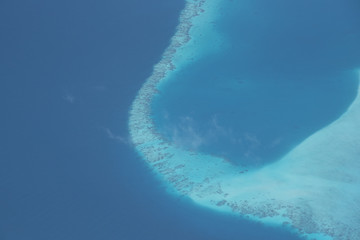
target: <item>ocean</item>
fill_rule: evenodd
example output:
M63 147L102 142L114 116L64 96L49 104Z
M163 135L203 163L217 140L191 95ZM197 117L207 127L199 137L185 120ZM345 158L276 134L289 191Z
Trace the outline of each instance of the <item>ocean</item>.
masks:
M153 71L153 67L160 61L179 23L179 15L186 5L184 0L86 1L82 0L46 1L18 1L2 0L0 4L0 63L1 95L0 182L0 240L7 240L61 240L65 239L114 240L234 240L239 239L256 240L269 239L284 240L301 239L296 234L283 228L267 226L235 215L219 212L197 204L187 196L170 193L167 183L143 159L130 140L128 122L131 105L140 88ZM162 89L162 96L153 101L157 126L169 139L174 136L168 129L182 117L190 117L198 131L206 131L209 118L234 134L244 136L244 128L255 126L250 119L245 121L246 125L234 123L240 120L240 114L254 109L245 109L241 101L251 100L251 89L256 88L256 84L264 84L262 76L256 76L257 83L253 85L250 76L254 73L241 71L244 76L234 79L236 66L228 66L229 79L223 84L217 80L213 81L221 86L208 85L207 78L198 78L191 84L183 79L170 83ZM329 123L344 112L356 94L356 82L351 71L347 73L337 71L335 76L328 72L319 79L314 89L300 83L288 86L287 92L283 97L292 96L292 102L287 102L288 109L300 119L296 134L292 133L273 150L262 149L253 153L261 157L260 164L273 161L310 134ZM227 157L237 164L244 164L236 156L245 152L229 142L221 134L207 143L193 146L184 141L183 147ZM289 107L302 93L293 90L300 85L309 96L307 107L311 105L309 111L316 116L317 122L313 124L303 113L306 102L298 102L301 113ZM350 54L354 58L343 62L345 67L358 64L358 48L354 48L358 35L349 27L349 39L346 46L351 52L337 52L346 57ZM274 140L282 126L274 118L269 120L272 125L265 128L264 138L269 139L266 144ZM195 65L184 73L191 77L202 73L200 69L221 59L216 57ZM251 102L260 118L266 116L261 111L266 108L257 97ZM326 90L322 99L314 105L311 101L321 88ZM232 33L225 17L218 27ZM246 131L250 139L260 138L259 131ZM181 97L181 105L170 95L171 91ZM276 105L276 99L268 92L269 104ZM295 117L283 114L288 122L294 121ZM266 86L274 92L276 87L269 82ZM208 89L201 94L195 87L202 89L205 85ZM334 108L324 109L328 100ZM235 104L236 110L232 116L229 110ZM238 95L239 90L247 94L248 98ZM229 88L237 94L224 94ZM256 63L249 63L252 70L257 68ZM327 84L326 76L331 76L331 85ZM171 119L164 118L165 108ZM213 93L200 98L198 94L206 95L206 91ZM350 1L356 10L357 1ZM268 90L256 93L261 97ZM279 115L283 110L273 108ZM303 126L306 119L311 126ZM186 99L181 89L188 93ZM179 136L181 141L189 136ZM261 6L265 1L256 1ZM336 66L341 61L336 57ZM228 71L225 67L219 74ZM283 127L292 127L289 122ZM228 106L223 109L225 99ZM337 99L330 99L333 93ZM209 108L217 104L217 108Z

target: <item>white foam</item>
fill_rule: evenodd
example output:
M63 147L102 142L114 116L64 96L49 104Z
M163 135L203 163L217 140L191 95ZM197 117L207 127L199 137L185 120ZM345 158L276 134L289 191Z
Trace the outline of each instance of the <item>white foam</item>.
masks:
M155 171L176 193L188 196L197 203L220 211L245 215L254 220L273 225L285 224L291 226L304 236L321 240L329 240L360 239L360 204L360 185L359 181L360 163L360 97L358 96L345 114L332 124L312 135L283 158L276 162L261 169L247 171L241 167L235 166L221 158L183 150L166 141L157 132L151 117L151 102L161 82L167 79L171 79L171 75L187 64L191 54L191 49L197 48L195 38L190 34L196 20L198 26L203 26L213 16L217 16L214 12L219 1L204 1L190 0L181 15L179 27L161 61L154 68L154 72L142 87L133 103L130 113L129 126L132 140L137 150ZM209 51L217 48L205 47L200 51ZM194 36L203 30L194 29Z

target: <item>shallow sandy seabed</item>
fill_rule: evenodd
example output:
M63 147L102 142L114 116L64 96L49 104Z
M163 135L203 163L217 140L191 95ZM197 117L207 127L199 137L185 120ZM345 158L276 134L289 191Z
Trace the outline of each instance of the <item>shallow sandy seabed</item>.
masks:
M159 63L155 65L153 73L140 90L130 110L129 128L133 143L139 153L168 185L174 193L185 195L200 205L221 211L247 216L254 220L273 225L283 225L290 226L301 235L311 239L355 240L360 239L360 167L360 95L356 98L345 114L328 126L310 136L279 161L259 169L247 169L233 165L224 159L200 153L183 150L166 141L157 132L151 117L151 101L157 93L159 85L171 78L171 74L177 71L193 60L203 55L208 50L203 46L197 56L192 50L196 46L192 40L200 34L194 25L200 24L210 17L210 13L220 1L188 0L186 8L182 11L177 31ZM220 42L216 43L212 51L218 50Z

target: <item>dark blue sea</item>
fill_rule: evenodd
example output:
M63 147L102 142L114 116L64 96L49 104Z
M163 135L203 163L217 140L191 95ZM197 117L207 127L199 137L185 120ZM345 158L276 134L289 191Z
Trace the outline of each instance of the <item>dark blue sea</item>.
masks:
M286 230L273 228L196 206L184 197L173 196L167 193L163 184L135 151L129 140L128 131L128 113L133 99L168 45L178 23L178 17L185 4L184 0L141 0L123 1L107 0L99 1L67 0L59 1L39 0L33 1L1 0L0 5L0 130L0 240L80 240L238 240L294 240L299 238ZM334 30L330 29L331 46L345 46L334 49L330 64L320 64L324 71L308 67L310 78L304 75L293 76L291 66L299 66L305 62L288 56L286 70L278 76L279 61L269 57L287 53L275 39L270 47L261 45L259 28L245 41L250 41L260 60L248 61L250 49L245 49L238 70L231 60L214 71L204 73L201 69L218 62L221 58L210 58L188 70L188 80L171 83L162 97L168 101L159 101L156 105L168 113L170 120L159 117L160 126L170 126L183 117L193 122L192 128L201 133L217 123L223 129L250 141L261 141L263 145L276 144L272 150L254 149L252 153L262 159L274 160L307 136L340 116L354 97L356 82L352 73L341 68L359 64L359 33L347 22L340 21L354 16L345 14L329 17L338 8L334 5L323 23L330 28L326 20L333 19ZM216 133L213 141L195 146L199 150L226 156L233 161L243 161L234 157L247 152L226 141L222 133ZM206 77L190 82L198 74L203 74L216 81L225 72L231 76L227 82L218 87L209 84L210 78ZM173 108L177 100L171 99L187 91L187 98L182 97L181 107ZM268 71L256 72L259 66L257 61L264 61ZM299 24L295 29L288 27L291 34L304 31ZM273 31L279 20L275 19L266 30ZM267 4L257 14L262 16L271 5ZM345 41L338 35L346 32L349 40ZM336 54L353 57L350 59L336 58ZM247 31L254 26L238 26ZM298 0L290 2L305 8ZM224 93L237 92L223 99ZM283 110L274 106L282 102ZM355 1L350 1L356 8L360 5ZM311 18L305 23L311 27ZM283 83L288 77L292 83ZM270 51L265 55L261 54L266 50ZM172 135L164 129L164 134ZM233 79L238 72L242 74ZM321 10L320 4L315 9ZM261 5L264 1L256 1Z
M357 0L340 2L322 0L318 1L287 1L244 0L240 1L224 1L217 13L220 17L211 22L219 39L223 39L222 49L186 66L159 87L160 92L153 103L153 116L158 130L170 141L186 149L194 150L226 158L236 164L256 167L276 161L312 134L331 123L343 114L356 96L358 85L358 69L360 65L360 4ZM217 36L203 41L205 43L217 40Z

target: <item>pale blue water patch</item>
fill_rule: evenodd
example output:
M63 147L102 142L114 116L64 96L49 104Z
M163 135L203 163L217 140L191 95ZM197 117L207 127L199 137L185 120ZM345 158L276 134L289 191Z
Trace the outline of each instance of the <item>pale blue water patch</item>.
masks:
M219 12L220 18L212 22L218 32L219 38L226 38L222 50L201 59L173 74L171 78L159 86L160 93L155 98L152 105L156 128L165 138L183 148L208 153L227 158L236 163L258 166L278 159L307 137L335 120L345 111L356 95L358 76L353 70L360 62L359 4L354 1L347 1L341 4L322 1L314 3L306 1L290 2L279 0L273 2L257 1L225 2Z
M181 15L178 28L162 58L135 98L130 113L129 127L132 140L136 149L169 188L173 192L187 197L199 205L227 213L237 214L274 226L286 225L308 239L330 240L356 239L360 234L358 229L359 215L359 153L360 97L358 93L359 49L355 44L359 39L360 16L354 10L358 5L352 1L346 1L340 7L322 0L318 6L307 2L290 4L286 1L275 1L273 6L263 1L205 1L189 0ZM276 161L260 168L256 168L272 160ZM267 239L277 239L277 236L267 235ZM330 26L334 21L339 24Z

